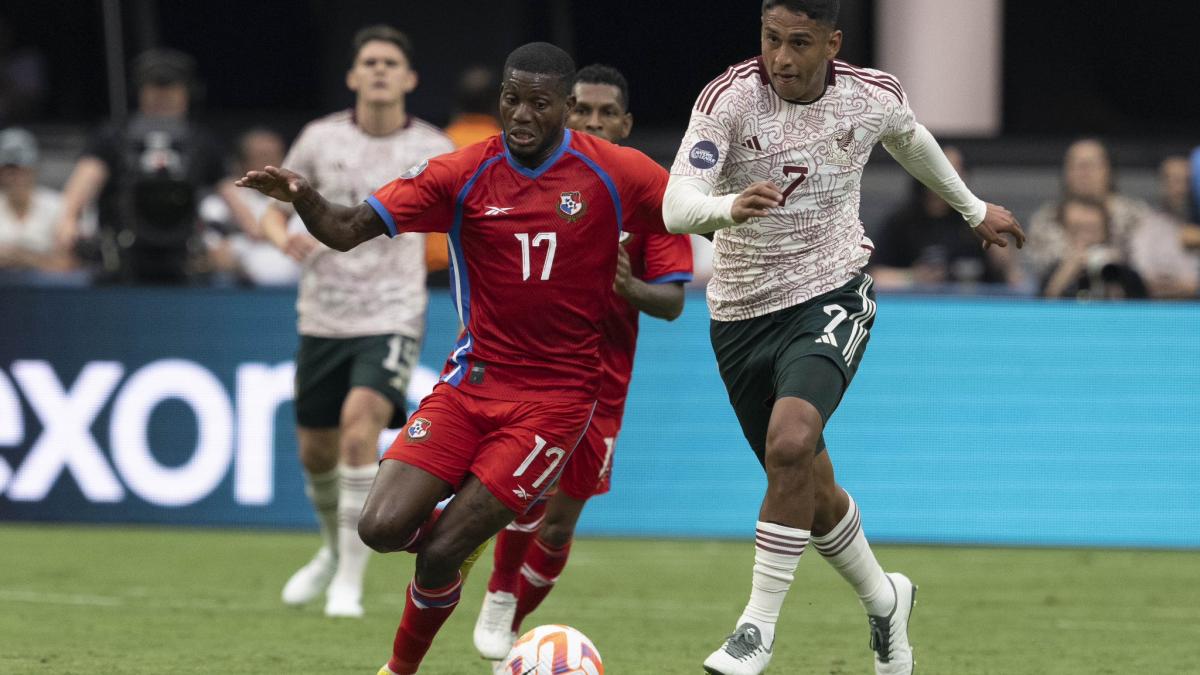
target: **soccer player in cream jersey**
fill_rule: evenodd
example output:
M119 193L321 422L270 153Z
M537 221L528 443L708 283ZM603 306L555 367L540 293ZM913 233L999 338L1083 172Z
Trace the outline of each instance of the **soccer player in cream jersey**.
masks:
M884 572L864 537L859 510L850 495L837 484L822 432L860 364L876 311L871 278L862 272L873 248L858 217L860 179L874 144L881 143L903 167L954 206L986 246L1006 246L1005 233L1021 247L1025 234L1007 209L980 200L966 188L929 132L917 122L900 85L892 75L835 61L843 35L836 28L838 0L764 0L762 7L761 55L730 67L699 94L664 197L664 220L670 232L714 233L714 274L708 285L712 344L729 397L747 439L767 474L767 488L756 525L756 551L749 602L723 645L704 661L705 671L720 675L756 675L765 669L775 648L776 622L802 553L809 543L853 586L868 615L876 674L909 674L914 668L908 625L917 587L903 574Z
M419 351L427 302L424 234L406 233L393 240L380 236L347 253L327 248L305 231L288 232L290 205L276 202L261 219L268 239L303 264L298 303L300 345L296 361L295 402L300 459L304 468L306 489L317 515L323 542L315 557L288 580L281 595L286 604L304 604L326 593L325 614L331 617L361 617L362 584L370 553L356 532L360 514L377 471L379 434L383 428L401 426L406 418L406 388ZM334 200L356 204L407 169L431 157L454 150L453 144L439 129L408 114L403 103L416 84L409 39L394 28L380 25L364 28L353 39L353 63L347 75L347 87L356 93L355 108L318 119L306 126L284 160L284 167L300 172Z

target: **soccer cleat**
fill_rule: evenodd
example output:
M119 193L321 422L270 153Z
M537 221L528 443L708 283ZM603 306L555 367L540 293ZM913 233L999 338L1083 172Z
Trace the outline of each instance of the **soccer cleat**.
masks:
M362 618L364 613L361 601L362 587L351 587L347 585L334 583L328 587L324 612L326 617L337 618Z
M315 599L327 588L336 570L336 558L330 549L323 546L312 559L291 576L283 588L281 595L283 603L290 605L302 605Z
M511 593L500 591L486 593L474 630L474 644L482 658L495 661L503 659L508 655L516 639L516 634L512 627L517 607L517 598Z
M709 656L703 663L704 670L711 675L758 675L764 672L772 656L772 649L763 645L761 633L758 627L751 623L743 623L726 640L722 647Z
M917 586L901 573L889 573L885 576L894 587L896 603L891 613L886 616L868 616L871 632L870 646L874 651L875 671L877 675L912 675L914 668L914 660L911 646L908 639L908 624L916 599Z
M385 665L380 668L377 675L399 675L393 671L385 664Z

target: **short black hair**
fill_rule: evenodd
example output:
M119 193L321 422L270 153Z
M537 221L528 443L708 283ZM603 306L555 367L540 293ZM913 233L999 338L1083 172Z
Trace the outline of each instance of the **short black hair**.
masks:
M352 67L363 47L368 43L374 41L388 42L395 45L403 54L408 62L409 67L413 67L413 60L414 52L412 42L408 36L392 26L384 24L375 24L360 29L352 38L350 61Z
M569 96L574 83L575 63L569 54L555 45L545 42L534 42L520 46L511 52L505 62L503 72L506 79L512 71L518 71L542 75L556 76L560 83L559 91L565 96Z
M591 64L579 70L575 76L575 83L581 83L611 85L618 90L620 104L623 110L629 111L629 97L627 80L620 71L613 67L603 64Z
M840 8L840 0L764 0L762 6L762 13L780 5L793 13L804 14L814 21L825 23L831 26L836 26Z

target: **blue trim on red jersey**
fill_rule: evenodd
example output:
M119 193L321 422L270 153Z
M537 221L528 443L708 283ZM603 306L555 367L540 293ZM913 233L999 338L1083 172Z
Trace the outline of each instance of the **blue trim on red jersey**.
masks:
M473 352L474 342L469 330L464 330L447 360L456 366L442 377L440 381L456 387L460 384L466 374L468 362L467 357Z
M470 326L470 285L461 238L461 229L464 212L464 205L469 193L485 170L501 159L503 155L497 155L482 163L460 191L456 198L454 214L452 226L448 233L450 260L450 275L452 295L458 315L463 326Z
M372 194L365 200L381 218L388 229L390 236L394 237L397 236L398 231L393 217L385 206Z
M643 281L644 283L651 284L660 284L672 282L683 282L685 283L693 281L693 274L688 272L673 272L655 278Z
M511 154L507 145L506 134L501 134L504 148L504 155L511 169L528 178L535 179L539 177L554 165L568 149L570 144L572 133L570 129L564 129L563 139L557 149L540 165L535 169L530 169L519 164Z
M578 158L582 161L597 174L604 184L609 192L614 204L616 212L617 230L619 234L623 230L623 214L620 196L611 178L595 161L578 151L572 148L567 150L568 153Z

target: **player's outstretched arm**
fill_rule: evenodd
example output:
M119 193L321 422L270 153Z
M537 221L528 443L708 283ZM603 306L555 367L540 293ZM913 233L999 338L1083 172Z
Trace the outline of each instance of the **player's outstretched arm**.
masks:
M986 249L993 245L1003 248L1007 246L1007 242L1002 235L1008 235L1012 237L1018 249L1023 248L1026 237L1020 225L1012 213L1002 206L986 202L986 214L983 220L973 228L974 233L983 241L983 247Z
M251 188L277 200L292 203L307 228L314 237L331 248L346 252L361 243L388 232L382 220L368 204L349 207L329 203L302 175L286 169L268 166L261 171L251 171L234 183L240 187Z

